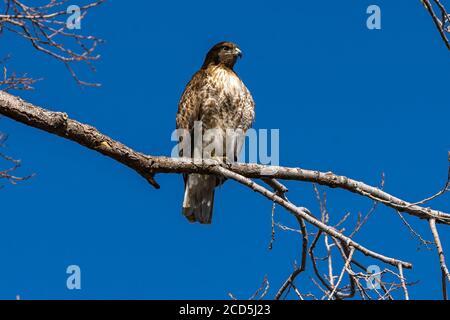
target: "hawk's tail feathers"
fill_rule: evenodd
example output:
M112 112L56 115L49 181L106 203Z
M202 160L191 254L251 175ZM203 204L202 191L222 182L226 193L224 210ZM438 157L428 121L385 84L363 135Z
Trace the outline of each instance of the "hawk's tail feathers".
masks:
M217 184L217 178L213 176L196 174L189 174L186 180L185 189L182 212L191 223L198 222L202 224L211 224L213 211L214 197L214 190Z

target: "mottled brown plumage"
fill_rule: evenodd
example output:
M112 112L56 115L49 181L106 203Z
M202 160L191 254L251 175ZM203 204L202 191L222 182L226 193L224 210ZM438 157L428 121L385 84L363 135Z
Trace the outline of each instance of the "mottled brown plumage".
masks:
M244 132L251 127L254 117L254 101L249 91L233 69L238 58L242 56L241 50L235 44L228 42L222 42L217 44L209 51L201 68L193 77L186 87L179 104L176 120L177 129L193 130L195 121L201 121L203 130L218 129L217 134L225 135L226 129L240 129ZM183 214L192 222L198 222L206 224L211 223L215 187L220 184L220 180L213 176L194 174L185 175L185 192L183 204ZM223 156L229 156L224 147ZM205 140L203 146L208 145Z

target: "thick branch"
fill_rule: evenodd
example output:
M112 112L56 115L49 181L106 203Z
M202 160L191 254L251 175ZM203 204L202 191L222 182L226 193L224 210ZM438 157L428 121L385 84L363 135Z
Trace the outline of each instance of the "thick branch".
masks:
M215 174L234 180L250 188L283 207L293 214L298 218L303 219L307 222L318 228L327 234L343 242L348 246L354 247L354 248L367 256L369 256L394 266L401 265L407 268L413 267L410 263L401 261L396 259L385 256L370 250L357 243L353 240L339 232L337 230L315 218L306 208L298 207L267 189L257 184L248 178L245 177L220 166L214 166L212 169Z
M93 127L70 119L66 113L48 111L39 107L35 106L5 92L0 91L0 114L25 124L71 140L111 158L125 165L134 170L150 182L154 187L159 187L152 177L157 173L194 173L215 174L218 163L212 160L194 161L192 159L149 156L138 152L115 140L101 133ZM333 188L341 188L364 196L382 203L396 210L424 219L434 218L439 223L450 225L450 214L416 205L393 196L379 189L355 180L329 172L324 172L294 168L235 163L226 165L226 169L248 178L270 178L286 180L293 180L318 183Z
M31 126L65 138L76 142L84 146L116 160L134 170L150 182L154 187L159 188L158 184L152 178L151 172L152 158L135 151L119 142L112 139L102 134L95 128L70 119L66 113L56 112L52 112L32 105L10 94L0 91L0 113L15 120Z

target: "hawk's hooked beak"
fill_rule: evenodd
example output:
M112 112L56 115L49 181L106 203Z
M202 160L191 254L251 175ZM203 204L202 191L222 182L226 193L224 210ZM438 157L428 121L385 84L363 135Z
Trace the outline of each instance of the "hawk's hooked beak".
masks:
M240 58L244 57L243 56L243 53L240 49L236 47L235 50L235 55Z

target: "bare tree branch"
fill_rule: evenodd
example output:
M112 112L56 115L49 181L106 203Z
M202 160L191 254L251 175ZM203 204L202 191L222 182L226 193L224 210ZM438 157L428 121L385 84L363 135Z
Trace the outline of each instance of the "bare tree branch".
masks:
M197 173L212 174L216 173L217 162L213 160L194 161L186 158L174 158L153 156L142 154L103 134L93 127L70 119L66 113L48 111L39 107L35 106L5 92L0 91L0 114L25 124L71 140L111 158L123 164L136 171L155 187L160 188L152 176L157 173ZM391 208L404 212L422 219L435 218L437 223L450 225L450 214L429 208L424 208L410 203L369 185L346 177L337 175L331 172L323 172L298 168L292 168L251 164L234 163L225 165L230 170L235 173L246 177L259 179L266 178L313 182L333 188L340 188L369 198L380 202Z
M438 254L442 275L442 286L443 296L444 300L447 300L447 295L446 282L447 278L450 283L450 273L448 269L445 261L445 257L438 231L437 232L436 222L434 219L430 219L429 222L430 228L433 235Z
M428 245L432 244L432 242L424 239L410 224L403 216L400 212L397 211L397 213L403 223L408 229L410 232L412 236L416 237L419 241L420 244L426 246L424 247L429 248Z
M97 60L101 57L95 53L97 47L103 40L91 35L85 35L78 31L77 23L81 29L81 22L85 17L89 10L102 4L105 0L94 1L78 7L79 13L79 17L73 16L74 12L69 11L69 5L67 0L47 0L46 4L37 6L27 5L22 1L16 0L5 0L5 8L3 14L0 14L0 34L6 30L21 37L30 42L35 49L52 57L65 65L74 79L81 85L92 86L98 86L99 84L86 82L79 79L72 66L73 63L83 62L93 70L92 62ZM69 21L72 16L74 21ZM70 29L75 27L75 31Z
M29 90L36 80L25 75L17 76L15 72L9 73L3 60L0 72L0 113L22 123L68 139L122 163L142 176L155 188L160 188L153 176L160 173L196 173L216 175L234 180L272 201L272 234L270 248L275 239L275 205L283 207L297 219L300 229L296 230L277 224L283 230L290 230L301 234L301 266L294 265L294 270L276 293L275 300L288 296L291 288L301 301L306 297L317 298L313 294L300 292L295 283L296 278L306 270L309 251L313 267L313 271L320 283L311 279L324 294L323 299L348 299L359 293L362 299L393 299L392 292L403 289L405 299L409 299L408 286L404 274L404 268L412 268L411 263L392 258L371 250L354 241L353 237L367 221L380 203L395 210L410 231L424 243L429 243L418 234L403 216L402 212L428 221L437 247L442 274L443 299L447 299L447 282L450 278L437 228L436 223L450 225L450 214L421 206L447 193L450 186L450 165L447 181L443 189L432 196L415 203L405 201L384 191L384 175L380 188L373 187L362 182L328 172L256 164L224 163L213 160L196 160L185 158L170 158L143 154L103 134L93 127L70 119L66 113L49 111L35 106L5 92L12 89ZM9 31L28 41L36 49L63 63L77 82L82 85L98 85L80 80L73 68L74 63L83 62L94 71L92 63L100 57L95 53L98 45L102 40L96 37L71 31L67 19L72 13L66 9L68 0L48 0L42 5L31 6L24 4L24 0L4 0L5 6L4 12L0 14L0 32ZM373 200L373 206L365 216L359 213L357 223L349 237L344 234L349 212L335 225L330 225L325 196L322 200L315 184L346 190ZM317 218L307 208L296 206L285 196L289 189L278 180L292 180L313 183L320 206L321 217ZM431 17L449 51L450 17L440 0L421 0ZM378 288L368 289L362 283L375 276L353 257L359 253L398 268L398 273L386 268L376 274L385 277ZM11 173L20 166L20 162L0 153L0 157L12 163L12 167L0 172L0 179L6 179L12 183L29 178L15 176ZM101 4L104 0L87 0L79 8L81 13L77 21L83 20L89 10ZM261 286L250 299L262 299L267 295L270 286L266 275ZM343 266L338 277L334 273L336 247L342 256ZM317 229L308 252L308 234L306 222ZM319 242L327 253L324 258L316 258L315 251ZM272 188L272 192L251 179L261 180ZM360 272L353 271L352 267L361 268ZM343 279L347 273L348 281ZM232 299L236 299L233 295L229 294Z
M33 84L41 79L34 79L30 77L25 74L21 76L17 76L15 72L10 73L9 74L5 64L11 58L8 56L1 60L0 61L0 67L2 70L2 75L0 78L0 90L6 91L13 90L33 90Z
M434 7L430 0L420 0L428 12L432 19L435 25L438 30L441 37L447 48L450 50L450 43L448 38L447 33L450 33L450 28L449 24L450 20L450 15L440 1L441 0L432 0ZM438 17L435 7L439 10L441 18Z
M450 191L450 150L448 153L448 161L449 163L447 176L447 180L443 188L438 192L432 196L431 196L420 201L415 203L410 204L413 205L421 205L428 202L433 200L441 196Z
M6 169L2 170L0 170L0 180L6 180L10 183L14 185L18 182L26 180L32 177L32 175L26 176L17 176L12 173L19 169L21 165L21 161L5 155L2 153L0 153L0 159L4 160L8 163L10 163L10 167ZM5 134L0 133L0 147L3 147L7 137ZM1 184L0 188L2 188Z
M303 219L331 236L342 241L348 245L353 247L365 255L375 258L388 264L395 265L400 264L406 268L410 268L413 266L408 262L402 261L379 254L366 248L347 237L336 230L317 219L310 213L308 209L299 207L296 206L272 192L250 180L250 179L230 170L216 164L216 165L210 168L211 173L230 179L234 180L244 185L261 194L267 198L275 202L286 209L297 217Z
M403 289L405 297L405 300L409 300L409 295L407 287L406 282L403 271L403 267L400 263L398 266L398 267L401 283L401 285Z
M341 272L337 282L332 291L329 297L330 301L334 296L345 274L348 270L350 264L355 250L353 249L355 248L351 247L349 255L347 259Z
M399 211L404 212L416 217L429 220L440 256L443 278L449 277L443 257L442 247L436 239L437 231L432 227L437 223L450 225L450 214L424 207L400 199L382 190L344 176L304 169L236 163L227 164L213 160L196 160L184 158L173 158L145 155L101 133L97 129L70 119L67 114L49 111L33 105L0 90L0 114L25 124L68 139L111 158L127 166L145 178L149 183L158 188L159 186L154 179L156 173L191 173L212 174L236 181L257 192L294 215L299 223L302 236L302 262L286 280L276 294L275 299L281 298L292 287L299 298L305 297L294 284L296 277L306 269L306 260L308 244L308 235L305 222L319 229L309 249L314 272L325 289L315 282L326 293L324 297L340 299L352 297L357 289L363 299L373 299L359 281L366 281L372 276L364 272L355 273L351 268L353 264L363 267L353 259L354 252L359 252L367 256L398 268L400 283L391 282L389 289L381 282L382 293L374 289L379 299L392 298L391 292L402 287L406 298L409 298L406 282L403 275L403 268L412 268L410 263L386 256L365 247L344 234L337 228L347 220L349 213L334 227L328 224L329 217L324 200L319 197L322 220L318 219L306 208L297 206L290 202L285 195L287 188L279 180L295 180L315 183L333 188L340 188L366 197L375 201L369 213L374 211L378 202ZM328 264L328 276L324 278L319 271L314 253L315 246L322 235L326 241L330 236L341 252L345 264L338 278L333 275L332 265ZM259 179L273 188L273 192L256 183L250 179ZM350 284L340 287L345 273L349 274ZM331 258L331 250L334 245L326 242L329 263ZM386 268L381 274L397 274ZM268 283L264 290L257 291L266 296ZM358 219L358 225L367 219Z
M294 285L295 280L302 272L306 270L306 266L308 247L308 235L305 223L303 219L297 218L299 223L302 236L302 246L301 259L301 263L300 267L295 266L294 272L293 272L283 284L281 288L278 291L274 299L276 300L280 299L285 291L290 287ZM298 296L302 298L297 289L295 289Z

